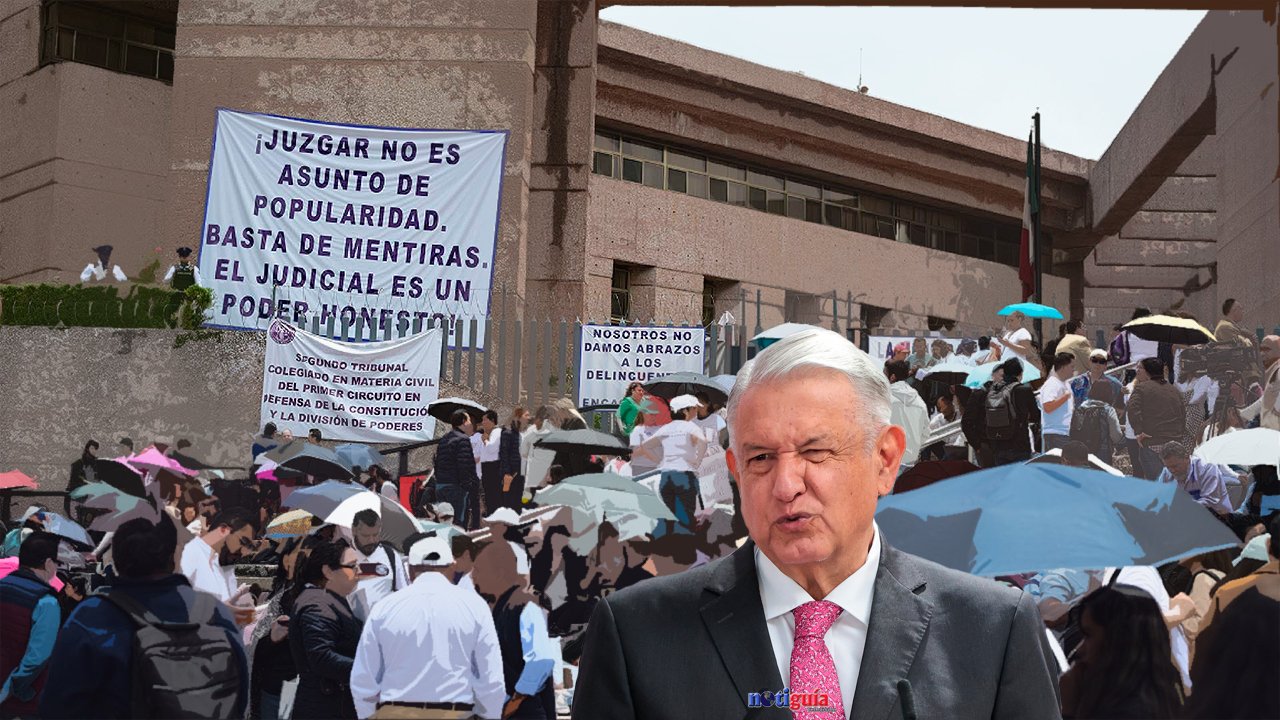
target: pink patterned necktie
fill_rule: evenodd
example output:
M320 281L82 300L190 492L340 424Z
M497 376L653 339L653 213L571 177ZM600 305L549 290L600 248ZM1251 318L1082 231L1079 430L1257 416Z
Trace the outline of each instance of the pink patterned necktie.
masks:
M844 706L834 661L824 641L824 636L842 612L842 608L830 601L810 601L794 609L795 625L795 636L790 665L790 678L791 704L795 720L845 720ZM820 700L825 694L827 707L820 706Z

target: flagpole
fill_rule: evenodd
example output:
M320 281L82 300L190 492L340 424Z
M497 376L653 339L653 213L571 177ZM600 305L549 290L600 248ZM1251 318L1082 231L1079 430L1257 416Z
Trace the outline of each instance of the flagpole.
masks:
M1040 113L1038 109L1033 116L1034 124L1034 180L1035 196L1038 201L1033 215L1032 242L1034 286L1034 294L1035 302L1044 304L1042 284L1041 213L1043 202L1041 183L1041 148ZM1035 323L1036 335L1043 348L1044 338L1041 318L1036 318Z

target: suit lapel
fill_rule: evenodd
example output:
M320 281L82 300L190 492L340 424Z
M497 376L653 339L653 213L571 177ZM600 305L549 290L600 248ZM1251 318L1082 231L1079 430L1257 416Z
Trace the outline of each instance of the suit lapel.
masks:
M748 693L758 693L766 690L777 691L785 686L779 675L762 608L754 559L754 543L748 541L726 561L720 563L703 593L711 598L700 609L702 619L721 659L733 682L741 702L745 705Z
M896 683L907 677L930 621L933 606L917 594L924 589L925 582L912 565L910 558L889 546L881 537L882 554L876 578L868 631L850 716L850 720L883 720L898 701Z

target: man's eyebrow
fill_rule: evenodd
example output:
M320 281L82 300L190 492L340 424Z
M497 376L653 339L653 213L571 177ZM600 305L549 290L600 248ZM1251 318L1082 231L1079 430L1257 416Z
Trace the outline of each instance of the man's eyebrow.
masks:
M807 439L797 446L802 449L810 447L816 444L823 443L829 443L831 440L831 436L828 432L822 434L813 436ZM766 451L773 451L774 447L750 443L744 443L743 450L747 453L752 453L763 450Z

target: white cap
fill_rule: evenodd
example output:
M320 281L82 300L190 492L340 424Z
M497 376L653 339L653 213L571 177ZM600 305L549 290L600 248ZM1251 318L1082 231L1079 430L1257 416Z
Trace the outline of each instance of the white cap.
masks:
M446 502L440 502L434 505L434 509L437 516L442 516L454 517L454 509L450 503Z
M1098 348L1091 351L1090 358L1110 359L1107 350Z
M678 412L687 408L698 407L702 405L695 396L686 394L674 397L669 404L670 410L674 412Z
M489 516L484 518L485 522L506 524L509 525L518 525L521 521L519 515L512 509L508 507L500 507Z
M444 567L453 564L454 559L449 539L438 534L432 534L417 541L409 549L407 561L409 565L422 565L436 567Z

